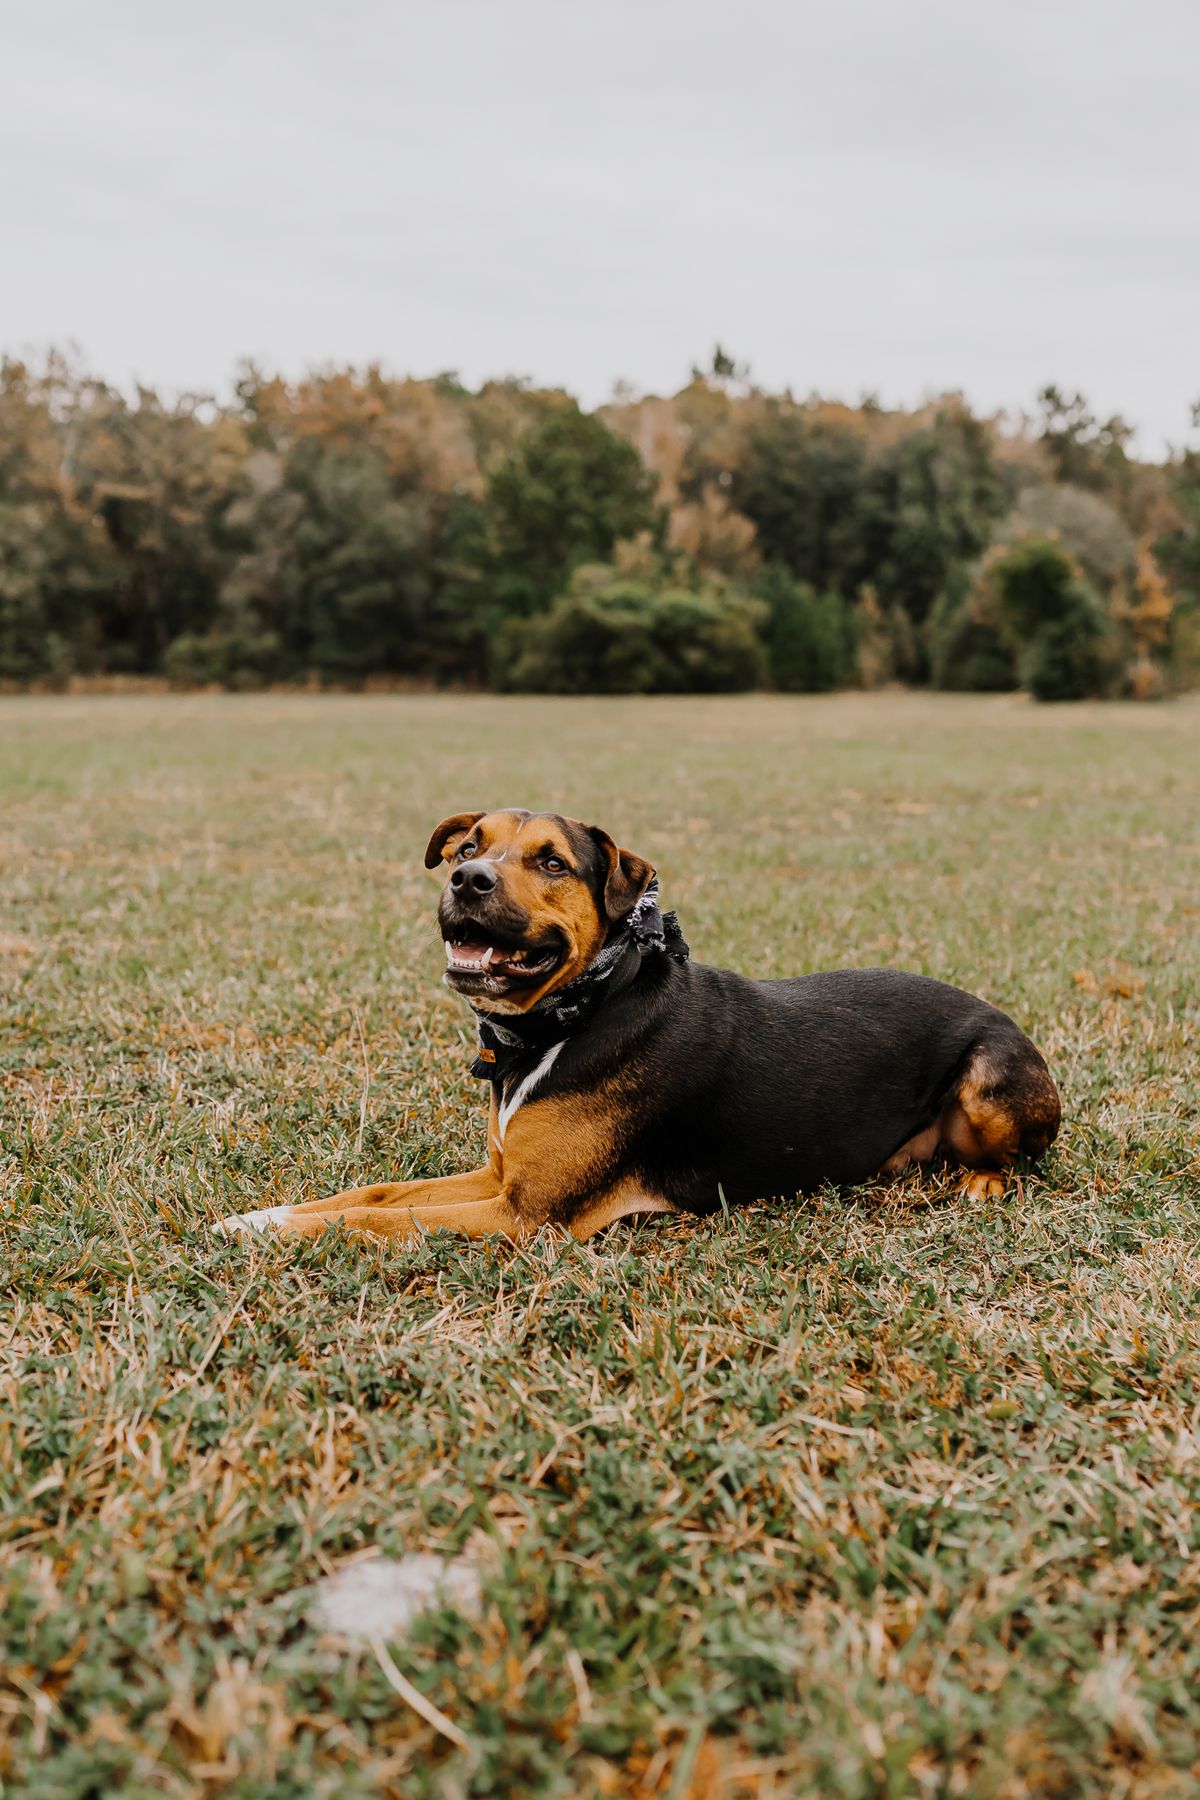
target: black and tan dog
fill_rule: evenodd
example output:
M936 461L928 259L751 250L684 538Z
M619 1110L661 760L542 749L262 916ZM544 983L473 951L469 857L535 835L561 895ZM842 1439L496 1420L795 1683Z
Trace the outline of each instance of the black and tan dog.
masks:
M505 811L460 813L437 826L426 852L426 866L449 865L438 914L447 960L446 980L476 1011L481 1042L475 1072L491 1080L488 1162L469 1174L364 1187L303 1205L267 1208L224 1221L224 1231L271 1227L312 1235L336 1220L352 1230L404 1239L434 1229L523 1240L547 1223L584 1238L617 1219L635 1213L712 1213L722 1205L865 1181L943 1152L969 1171L963 1187L977 1197L1000 1193L1012 1162L1043 1153L1059 1131L1060 1099L1040 1052L1004 1012L960 990L923 976L883 969L847 970L760 982L690 961L673 915L658 912L655 870L600 830L554 814Z

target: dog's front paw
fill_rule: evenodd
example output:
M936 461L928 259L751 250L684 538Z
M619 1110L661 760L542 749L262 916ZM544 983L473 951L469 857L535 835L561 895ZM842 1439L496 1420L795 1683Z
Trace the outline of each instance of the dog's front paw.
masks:
M231 1216L218 1222L213 1229L219 1235L260 1234L281 1223L290 1217L295 1209L290 1205L278 1205Z

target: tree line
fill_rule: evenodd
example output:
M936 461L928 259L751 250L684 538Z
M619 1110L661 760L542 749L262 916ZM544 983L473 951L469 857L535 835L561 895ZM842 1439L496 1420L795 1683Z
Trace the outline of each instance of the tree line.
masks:
M450 373L428 380L392 378L377 368L322 371L291 382L243 367L228 401L118 391L56 353L37 366L11 358L0 363L0 682L51 685L92 676L159 676L181 685L356 684L379 678L553 692L715 691L767 685L796 692L900 682L979 690L1025 687L1042 699L1117 692L1146 697L1200 681L1200 453L1182 452L1160 465L1137 461L1121 419L1097 420L1083 399L1048 387L1018 424L978 417L955 395L907 412L764 392L720 349L675 396L624 395L589 413L568 394L509 379L469 389Z

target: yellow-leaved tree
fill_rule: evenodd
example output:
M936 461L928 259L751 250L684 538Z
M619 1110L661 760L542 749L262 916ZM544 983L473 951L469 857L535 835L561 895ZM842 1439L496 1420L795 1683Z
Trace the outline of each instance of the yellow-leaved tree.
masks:
M1131 648L1131 658L1126 677L1127 692L1135 699L1159 698L1166 690L1166 680L1163 665L1170 640L1172 619L1176 609L1177 599L1153 553L1148 539L1143 538L1138 545L1131 591L1125 583L1118 583L1113 593L1111 612L1128 636Z

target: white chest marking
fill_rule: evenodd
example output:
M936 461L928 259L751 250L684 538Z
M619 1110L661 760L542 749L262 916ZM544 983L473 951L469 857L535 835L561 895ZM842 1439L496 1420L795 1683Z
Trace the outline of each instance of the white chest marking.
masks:
M561 1040L546 1050L536 1065L520 1082L513 1091L498 1107L497 1126L499 1141L503 1144L507 1125L517 1110L530 1096L534 1088L545 1078L566 1041Z

